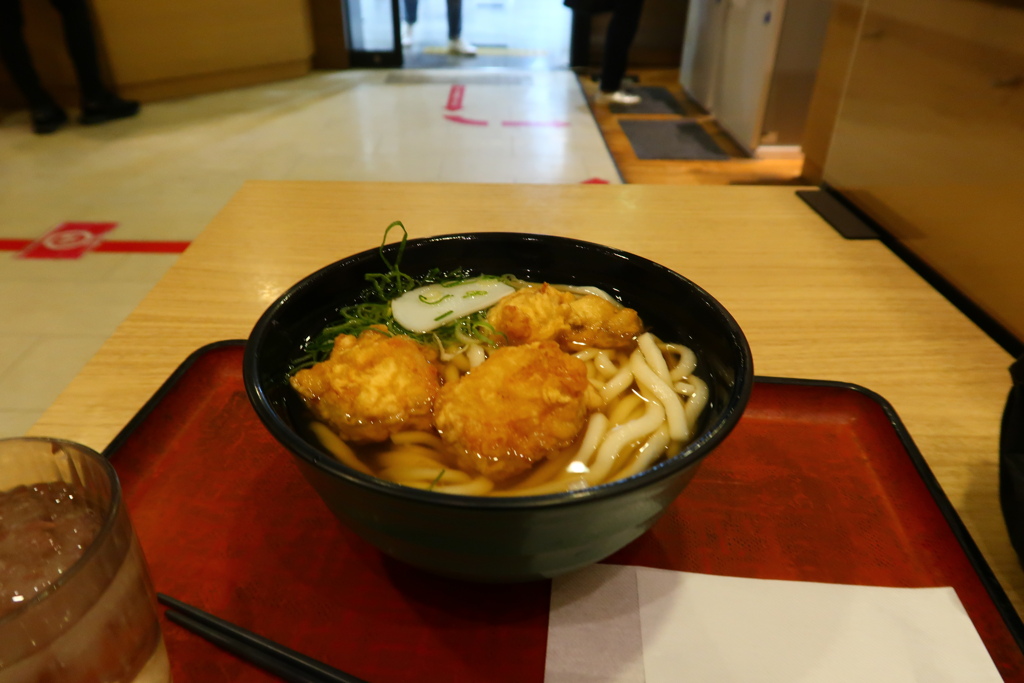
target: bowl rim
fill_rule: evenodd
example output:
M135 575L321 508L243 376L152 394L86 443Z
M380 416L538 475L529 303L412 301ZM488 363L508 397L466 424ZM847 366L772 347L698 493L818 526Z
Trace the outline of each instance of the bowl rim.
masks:
M521 510L579 505L622 495L669 477L700 462L728 435L737 424L750 397L754 380L752 352L745 335L731 313L707 291L681 274L644 257L599 243L573 238L535 233L506 231L453 233L407 239L404 250L450 242L499 242L503 240L555 243L616 257L659 271L686 284L721 318L729 332L731 344L740 350L740 364L735 369L735 384L720 418L711 424L696 438L687 443L676 455L632 476L579 490L536 495L490 497L452 494L409 487L358 472L316 448L303 438L273 410L260 376L257 351L260 342L269 332L277 313L301 293L337 270L357 265L384 252L397 252L400 243L393 242L359 252L327 264L297 281L276 299L260 316L247 339L243 356L243 383L250 402L264 426L295 456L317 469L354 485L409 502L444 508L468 508L490 510Z

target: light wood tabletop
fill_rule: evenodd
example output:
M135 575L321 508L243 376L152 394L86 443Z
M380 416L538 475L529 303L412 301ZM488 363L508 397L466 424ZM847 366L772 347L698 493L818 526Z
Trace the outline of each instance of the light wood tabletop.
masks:
M553 234L598 242L652 259L690 278L717 298L735 317L749 338L758 375L835 380L860 384L891 402L1019 613L1024 614L1024 574L1009 543L998 503L998 438L1001 413L1010 384L1008 369L1012 358L877 240L845 240L797 197L793 186L559 186L257 181L241 189L33 427L31 434L67 438L102 450L191 352L212 341L246 338L260 314L289 286L324 264L379 245L385 226L401 219L413 238L456 232L517 231Z

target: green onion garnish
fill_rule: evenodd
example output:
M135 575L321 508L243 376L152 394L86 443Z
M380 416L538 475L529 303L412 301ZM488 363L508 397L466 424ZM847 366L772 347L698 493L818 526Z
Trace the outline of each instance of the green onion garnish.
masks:
M477 280L497 280L509 283L517 281L513 275L476 275L463 268L447 271L434 267L418 278L403 272L400 268L408 238L408 232L401 221L393 221L385 230L379 252L386 272L365 274L369 287L359 296L362 302L337 309L335 318L326 321L321 331L304 343L300 355L293 360L288 372L291 374L325 360L330 354L337 336L342 334L357 336L371 328L392 336L403 335L423 344L445 348L473 341L493 346L504 336L486 321L486 310L453 320L429 333L417 333L407 330L397 323L391 315L390 301L413 289L432 284L449 287ZM403 232L393 263L386 257L384 249L389 233L396 227ZM453 295L447 293L436 301L427 303L439 304ZM450 311L434 319L439 320L451 315ZM465 296L473 295L478 292L469 292Z

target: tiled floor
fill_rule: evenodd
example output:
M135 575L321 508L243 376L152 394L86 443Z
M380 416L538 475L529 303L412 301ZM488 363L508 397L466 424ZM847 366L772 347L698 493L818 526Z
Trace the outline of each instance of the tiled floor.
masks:
M24 112L0 120L0 241L8 246L0 258L0 437L22 434L52 402L71 378L173 263L175 255L142 253L87 253L79 259L21 259L17 240L34 240L67 221L113 221L118 226L103 238L108 241L188 241L196 236L246 179L304 179L539 183L578 183L590 179L621 181L573 73L563 70L405 70L399 71L354 71L315 73L301 79L145 106L139 118L88 128L72 126L50 136L31 135Z

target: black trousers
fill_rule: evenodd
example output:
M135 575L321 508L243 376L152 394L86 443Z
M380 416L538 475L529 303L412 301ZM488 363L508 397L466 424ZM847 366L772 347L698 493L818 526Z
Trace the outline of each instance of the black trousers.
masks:
M89 7L86 0L49 0L60 14L66 46L75 71L82 100L92 100L106 92L102 83ZM43 105L52 101L41 82L24 39L23 29L24 21L21 0L0 0L0 57L7 67L12 80L25 97L31 107Z
M605 92L614 92L620 89L626 71L629 51L636 35L643 6L643 0L617 0L607 30L603 53L600 83L600 89Z

